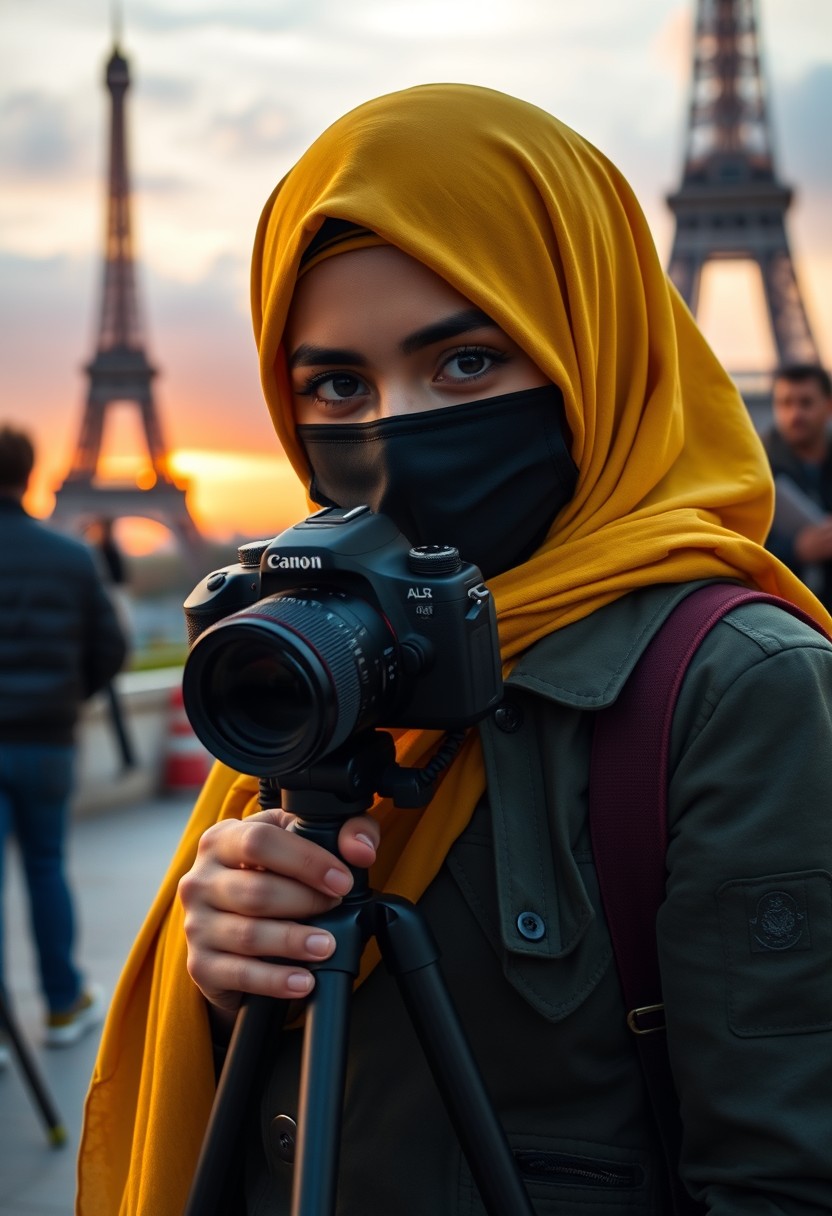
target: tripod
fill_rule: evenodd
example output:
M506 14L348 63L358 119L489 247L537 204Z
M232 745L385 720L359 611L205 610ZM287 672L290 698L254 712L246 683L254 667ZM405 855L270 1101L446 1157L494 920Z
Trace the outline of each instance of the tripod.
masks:
M437 948L425 919L413 904L399 897L370 891L364 870L356 872L354 888L336 909L314 922L333 933L337 949L327 961L314 965L316 986L306 1005L291 1216L333 1216L335 1211L338 1159L346 1070L350 1001L363 947L374 936L384 962L394 976L489 1216L533 1216L533 1209L439 969ZM392 738L384 731L371 731L336 750L320 764L280 780L280 805L298 817L292 829L337 854L338 832L345 820L369 809L375 789L386 794L398 775ZM249 996L238 1015L184 1216L216 1216L228 1167L228 1147L236 1138L266 1035L284 1021L287 1003ZM267 805L276 787L269 781L261 782L261 804ZM423 787L422 802L430 796Z
M67 1133L44 1082L37 1069L31 1052L18 1026L4 993L0 990L0 1030L6 1034L13 1054L20 1065L24 1079L46 1127L47 1137L52 1147L61 1147L66 1143Z

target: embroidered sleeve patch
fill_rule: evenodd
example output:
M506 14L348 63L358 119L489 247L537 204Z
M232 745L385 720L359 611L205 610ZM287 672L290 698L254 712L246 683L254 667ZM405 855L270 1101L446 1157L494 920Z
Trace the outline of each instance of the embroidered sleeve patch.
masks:
M803 1033L832 1029L832 876L824 871L809 871L730 881L718 889L717 900L726 970L728 1018L732 1032L742 1037Z
M769 889L753 905L747 901L748 920L750 936L750 947L752 951L783 950L805 950L811 948L805 893L802 887L792 893L785 889Z

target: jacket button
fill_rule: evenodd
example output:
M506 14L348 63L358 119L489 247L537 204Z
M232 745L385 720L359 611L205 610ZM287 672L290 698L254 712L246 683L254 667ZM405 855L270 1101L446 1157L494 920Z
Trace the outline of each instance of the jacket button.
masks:
M294 1160L297 1129L295 1121L287 1115L279 1115L273 1118L270 1127L270 1134L274 1149L278 1157L283 1161L291 1164Z
M545 934L546 930L545 923L539 915L530 911L523 911L517 918L516 924L519 932L524 939L531 941L536 941L541 939Z
M524 715L520 706L511 700L504 700L497 708L494 713L494 720L497 727L505 733L511 733L517 731L522 724Z

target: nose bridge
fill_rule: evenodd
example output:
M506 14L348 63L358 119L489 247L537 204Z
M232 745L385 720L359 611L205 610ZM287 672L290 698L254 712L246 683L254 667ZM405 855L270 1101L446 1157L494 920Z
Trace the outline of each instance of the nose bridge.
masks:
M379 416L383 418L394 417L411 413L418 409L421 403L418 385L405 369L397 369L388 374L379 386Z

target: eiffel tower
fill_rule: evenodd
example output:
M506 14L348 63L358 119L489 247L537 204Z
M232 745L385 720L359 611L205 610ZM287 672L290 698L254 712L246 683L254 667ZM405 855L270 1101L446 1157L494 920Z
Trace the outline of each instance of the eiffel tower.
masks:
M85 369L90 381L78 443L67 476L57 491L52 520L60 528L81 530L94 520L139 517L161 522L171 530L194 574L201 576L205 571L204 542L187 507L185 490L173 480L152 389L156 371L147 358L141 329L132 250L125 114L125 96L130 83L128 61L120 51L117 35L106 69L106 84L112 102L109 153L109 196L102 299L96 353ZM132 402L138 407L152 470L146 488L97 480L107 408L118 402Z
M693 69L682 185L666 199L677 223L667 272L692 311L696 315L703 266L710 259L750 259L759 266L778 363L820 363L819 357L797 281L784 220L794 192L779 180L775 169L765 87L761 70L756 0L696 0ZM758 380L773 369L759 369Z

